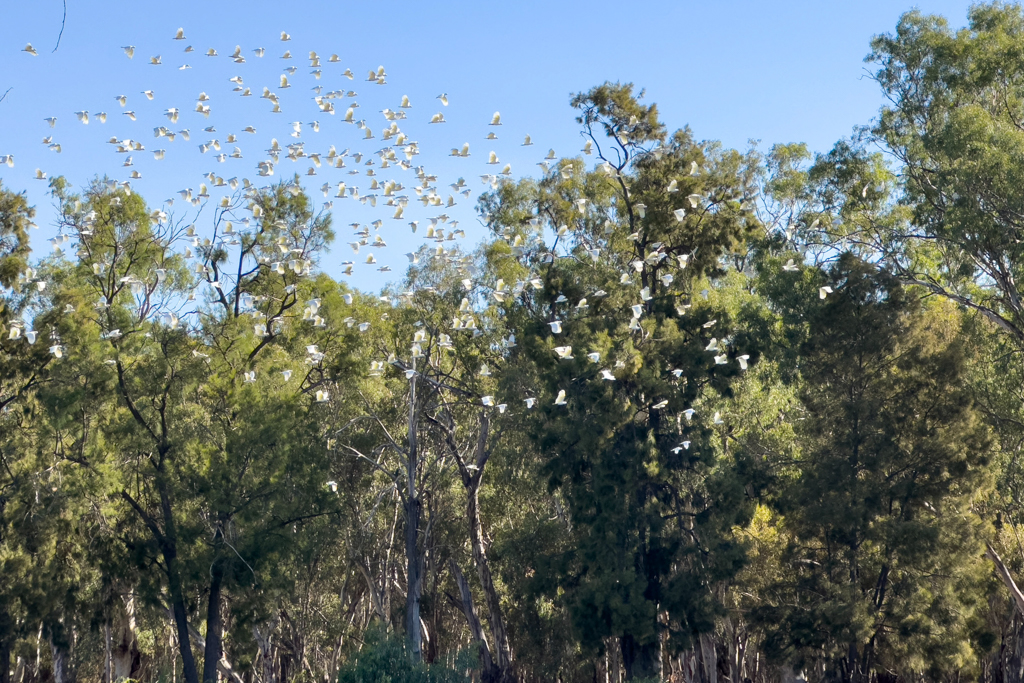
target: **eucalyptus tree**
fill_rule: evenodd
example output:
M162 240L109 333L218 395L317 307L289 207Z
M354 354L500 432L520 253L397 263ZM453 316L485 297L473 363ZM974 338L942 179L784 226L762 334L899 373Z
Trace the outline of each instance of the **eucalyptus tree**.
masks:
M460 593L459 605L466 618L473 638L480 646L484 676L489 680L509 680L512 674L512 657L498 595L487 559L478 495L493 440L501 435L492 435L492 419L504 425L508 405L496 395L515 336L506 332L504 323L489 290L494 278L469 255L442 249L421 252L422 265L412 268L403 288L389 291L347 321L364 330L368 341L364 357L366 383L346 382L337 386L338 395L358 396L366 411L336 431L340 448L371 468L379 482L400 499L405 531L406 596L405 629L411 656L421 659L423 641L435 642L437 634L424 633L421 606L428 563L434 575L448 567ZM484 638L473 600L455 555L438 544L436 537L444 527L461 524L465 520L471 553L485 597L491 639ZM451 512L449 498L457 481L465 491L465 515Z
M202 680L215 680L218 670L233 676L222 641L226 595L258 588L275 574L275 560L306 522L335 509L323 476L326 466L325 440L317 415L326 400L320 386L344 365L346 334L323 323L325 314L343 305L335 283L307 277L331 234L328 218L311 214L305 196L289 183L262 190L248 188L224 200L211 215L212 237L159 211L149 212L141 197L120 186L98 182L76 196L59 182L54 189L62 209L62 229L74 242L78 260L54 272L55 333L66 350L61 365L64 414L91 412L97 421L68 423L65 439L85 463L106 473L105 490L117 501L122 539L147 574L142 579L149 600L159 604L167 595L186 681L200 681L193 654L193 642L204 648ZM205 598L205 637L189 620Z

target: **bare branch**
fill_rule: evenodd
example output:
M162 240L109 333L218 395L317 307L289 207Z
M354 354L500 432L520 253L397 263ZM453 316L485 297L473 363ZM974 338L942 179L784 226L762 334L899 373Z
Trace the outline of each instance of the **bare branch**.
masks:
M1002 580L1010 592L1016 606L1019 611L1024 615L1024 595L1017 586L1008 569L991 544L986 541L986 550L985 554L994 564Z
M59 35L55 46L52 52L55 53L59 47L60 43L64 30L66 22L67 12L67 5L66 0L63 0L63 14L62 23Z
M1024 339L1024 333L1011 322L990 308L977 303L966 297L954 293L944 288L937 283L912 277L905 277L901 280L906 284L919 285L938 295L977 311L989 320L1018 339Z
M388 440L391 447L401 456L407 460L409 456L408 452L400 446L376 413L372 412L371 403L360 391L359 393L360 397L363 401L370 413L369 418L373 420L380 428Z
M397 483L397 477L382 466L376 461L370 458L351 446L345 445L344 448L354 454L358 458L368 463L377 471L383 474Z

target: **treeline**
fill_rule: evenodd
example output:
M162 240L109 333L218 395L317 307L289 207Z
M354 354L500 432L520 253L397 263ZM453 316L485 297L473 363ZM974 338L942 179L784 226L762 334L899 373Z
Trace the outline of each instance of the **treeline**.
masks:
M607 83L571 99L582 133L598 157L559 158L541 178L503 181L478 201L489 235L471 254L439 243L422 249L401 285L377 295L352 289L317 267L335 231L295 181L238 191L193 227L148 207L143 198L104 178L77 193L60 177L50 184L61 219L54 254L33 261L26 233L34 212L20 193L0 191L0 683L151 681L282 683L306 681L700 681L1020 681L1024 675L1024 596L1013 581L1024 569L1021 540L1024 427L1024 302L1024 13L1015 5L974 6L969 28L953 32L941 18L907 13L893 34L874 39L870 59L888 103L874 124L817 157L797 143L739 152L666 127L633 86Z

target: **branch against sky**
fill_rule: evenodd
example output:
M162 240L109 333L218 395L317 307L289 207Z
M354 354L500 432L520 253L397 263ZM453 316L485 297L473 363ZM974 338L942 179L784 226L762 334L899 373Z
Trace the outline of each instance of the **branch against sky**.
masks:
M66 0L63 0L63 13L61 26L57 41L54 48L51 52L55 53L59 47L62 36L65 28L67 15L67 4Z

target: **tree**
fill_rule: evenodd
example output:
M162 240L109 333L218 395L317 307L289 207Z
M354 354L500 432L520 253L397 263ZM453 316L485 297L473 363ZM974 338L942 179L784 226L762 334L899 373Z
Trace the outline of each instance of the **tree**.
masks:
M600 651L608 637L620 638L627 678L659 675L663 635L675 649L712 630L721 608L715 589L742 564L742 551L729 529L747 513L742 486L717 438L711 406L717 395L725 395L748 359L756 360L756 343L731 329L727 315L704 302L697 293L724 272L719 258L742 245L757 223L748 204L755 174L754 160L711 143L696 143L687 129L668 137L653 105L642 105L630 85L605 84L572 99L586 140L602 162L594 172L585 171L581 160L563 159L542 180L503 186L484 204L493 230L509 242L495 246L519 258L516 293L521 306L521 356L536 366L538 411L530 430L551 486L565 497L574 532L572 548L536 572L551 594L565 590L579 639L591 651ZM556 235L551 247L542 240L545 229Z
M988 513L1015 528L1020 523L1014 496L1020 438L1018 401L1006 401L1002 381L1018 372L1014 358L1024 346L1019 286L1022 264L1018 217L1022 198L1016 179L1020 173L1021 130L1016 112L1023 92L1021 48L1024 43L1024 15L1019 5L995 2L975 5L969 10L967 27L955 31L943 17L910 12L902 16L894 32L875 37L868 60L878 68L874 75L887 101L875 123L819 158L810 173L814 206L802 222L805 234L813 221L825 245L846 245L896 275L904 284L917 284L978 314L992 329L976 322L970 324L986 339L980 343L994 352L987 357L981 350L972 358L975 396L997 430L1006 457L1001 498ZM1010 589L1009 572L1000 570L996 571ZM868 143L878 146L889 156L869 151ZM1006 338L995 342L994 331Z
M342 304L334 284L302 281L316 253L331 237L328 221L312 215L304 196L281 185L263 192L247 191L214 214L214 240L195 240L184 255L173 250L175 242L192 232L157 212L150 214L139 196L97 182L82 196L70 195L59 182L55 190L64 212L64 226L77 237L80 260L55 272L54 311L70 305L69 313L53 323L68 348L53 398L53 421L65 421L66 414L96 415L96 425L85 419L67 424L66 440L85 466L106 472L105 490L119 504L124 542L142 569L159 569L161 575L145 577L150 599L159 602L166 589L187 682L199 683L191 647L194 639L204 643L202 681L215 680L219 670L234 675L223 656L224 600L231 590L240 594L273 574L274 559L304 522L334 509L322 476L327 452L310 394L344 363L344 337L302 322L294 308L305 294L326 312ZM184 266L188 254L199 257L195 270L210 287L209 297L192 311L182 310L196 299L196 284ZM188 620L198 596L206 597L205 637ZM231 224L244 211L257 220L236 233ZM313 341L335 352L327 363L325 353L303 353ZM270 260L279 249L294 255L285 266Z
M33 460L30 455L31 439L26 439L24 429L31 420L25 407L17 405L42 381L49 355L43 348L44 344L35 345L36 331L28 330L23 316L39 295L35 270L29 266L29 230L35 213L22 195L0 186L0 284L3 294L0 298L0 442L4 443L0 451L0 577L0 660L0 683L8 683L11 653L26 606L32 602L31 560L25 546L39 540L33 532L38 517L27 513L21 504L33 489ZM28 522L23 527L19 520Z
M1022 170L1017 152L1024 138L1016 112L1024 95L1024 61L1020 58L1024 39L1024 14L1019 6L992 2L971 7L968 28L954 33L943 18L912 11L901 18L895 33L875 37L868 60L879 65L875 77L888 101L870 134L898 159L906 203L913 211L912 223L885 241L893 246L884 255L906 282L912 280L980 312L1024 345L1024 311L1017 288L1022 266L1019 214L1024 198L1016 181Z
M422 656L421 604L428 556L438 553L433 534L446 521L442 502L457 473L465 492L465 516L472 557L485 595L491 638L489 643L483 636L469 589L454 556L447 559L461 596L460 603L474 639L480 646L485 679L510 680L513 670L505 623L487 558L479 502L479 489L491 449L491 415L498 409L492 393L501 380L490 380L492 372L479 372L490 365L498 378L515 337L505 341L500 313L479 288L489 285L490 273L477 271L475 283L459 251L428 258L422 266L411 270L403 291L391 293L380 298L399 305L360 311L381 320L366 322L372 352L379 360L367 358L375 385L338 384L339 395L358 396L365 404L366 414L337 431L344 448L383 476L401 500L406 534L406 633L411 656L418 661ZM429 518L423 519L424 501L428 502Z
M841 681L866 681L882 670L906 675L915 670L938 676L969 669L993 640L984 625L985 596L981 553L988 528L974 511L991 490L992 435L973 405L965 380L965 352L955 309L946 305L924 306L892 276L846 253L826 272L783 273L772 294L788 323L807 330L800 348L801 400L806 416L797 429L799 451L795 476L774 501L790 538L781 558L786 571L775 590L785 598L759 609L763 622L773 625L768 647L804 665L820 657ZM827 283L834 291L821 300L816 290Z

